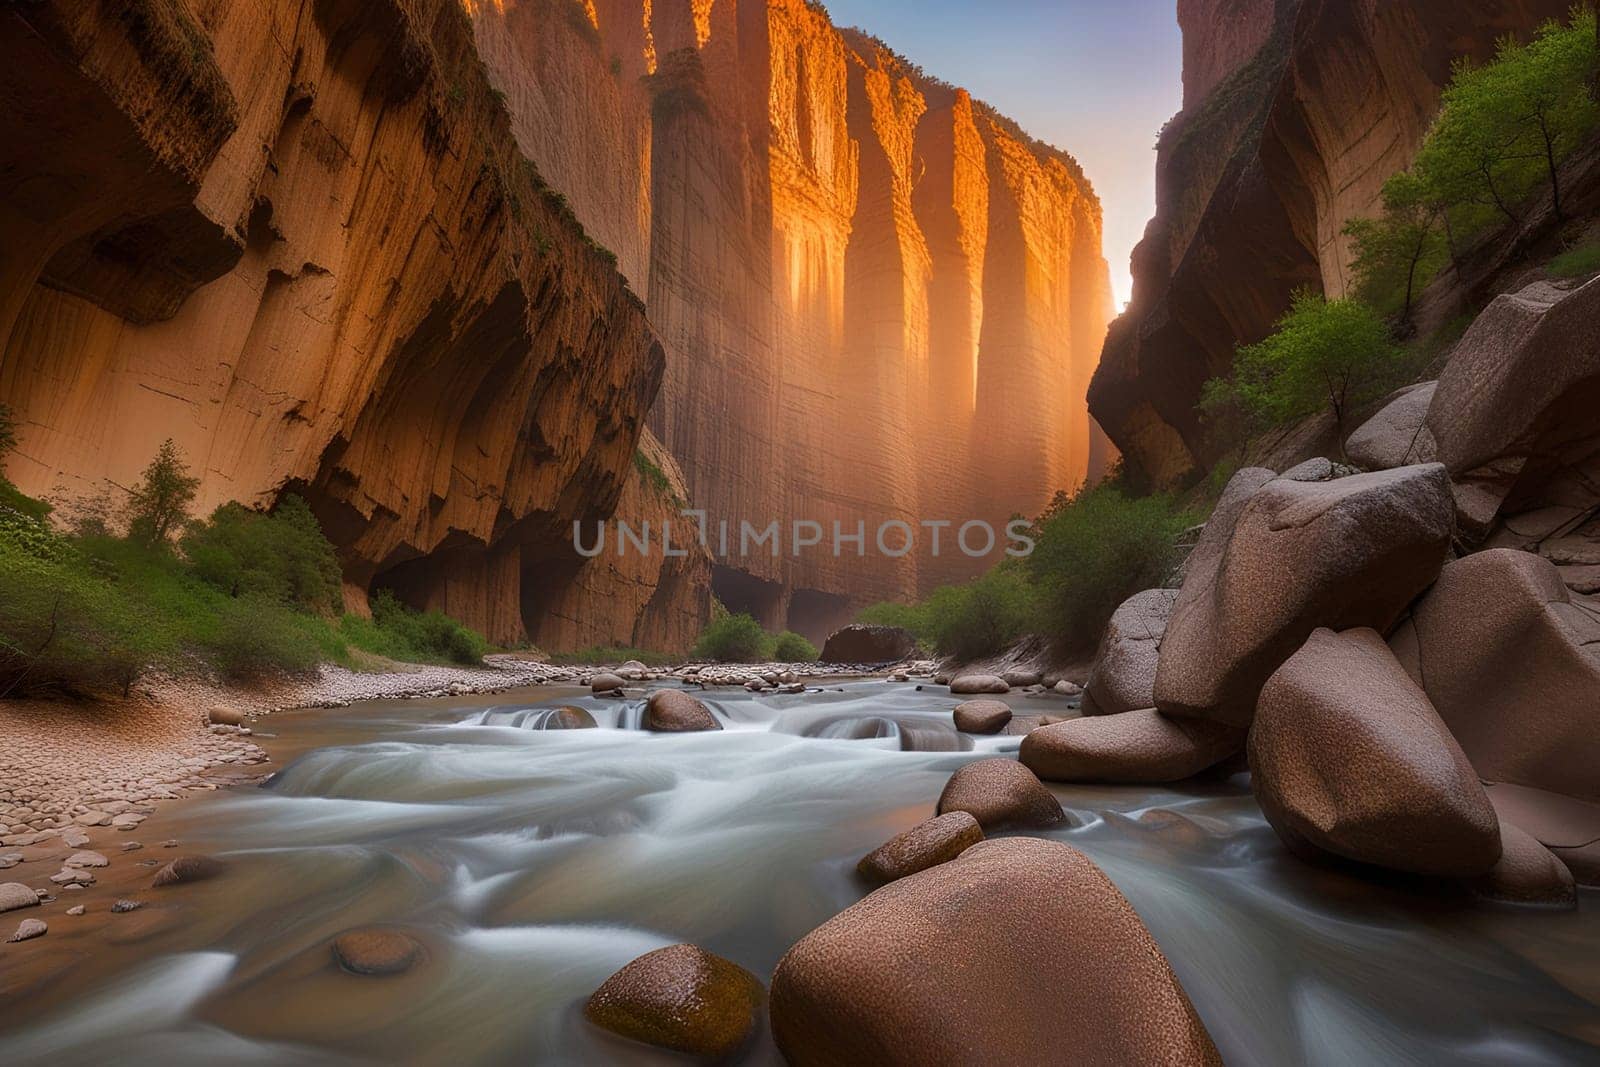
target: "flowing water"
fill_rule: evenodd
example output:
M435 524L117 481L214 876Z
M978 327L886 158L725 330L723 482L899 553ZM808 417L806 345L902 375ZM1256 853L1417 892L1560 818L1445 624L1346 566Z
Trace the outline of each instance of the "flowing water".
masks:
M580 1014L586 995L624 962L661 945L691 940L766 977L791 943L864 894L852 871L859 856L929 814L948 775L966 760L1017 750L1019 737L965 738L950 726L948 693L871 680L802 695L706 694L725 732L658 736L638 730L641 703L544 690L483 702L406 702L276 716L262 726L302 754L268 783L182 806L165 825L188 846L229 857L226 877L174 891L143 911L109 918L96 952L0 1009L0 1064L428 1063L672 1063L676 1059L595 1031ZM1600 1063L1600 898L1587 894L1577 914L1483 910L1406 883L1382 885L1296 862L1276 842L1240 778L1176 788L1057 787L1079 826L1048 835L1081 847L1107 871L1152 928L1229 1063L1237 1065ZM329 961L329 939L369 922L404 925L428 945L428 961L401 978L365 979L343 974ZM556 705L586 708L600 729L549 730ZM781 1062L764 1032L741 1062ZM1019 714L1063 710L1063 701L1014 699Z

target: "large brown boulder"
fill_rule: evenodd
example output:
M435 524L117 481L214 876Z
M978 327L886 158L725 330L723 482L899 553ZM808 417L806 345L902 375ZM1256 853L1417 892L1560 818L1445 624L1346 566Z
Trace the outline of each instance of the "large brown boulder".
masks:
M1318 627L1390 629L1413 599L1437 577L1449 547L1453 510L1445 468L1431 464L1315 482L1274 479L1257 490L1242 507L1225 550L1218 551L1204 538L1178 598L1160 648L1154 694L1157 707L1167 714L1200 717L1244 727L1251 723L1262 684Z
M1345 451L1351 462L1370 470L1379 470L1432 461L1436 458L1433 440L1425 425L1426 416L1436 391L1437 382L1426 382L1405 387L1390 396L1379 411L1352 433L1346 441Z
M1338 633L1320 628L1271 678L1263 689L1248 743L1253 788L1269 823L1294 847L1304 843L1353 860L1417 874L1468 877L1487 874L1501 857L1498 819L1470 763L1421 690L1410 679L1376 630L1359 629Z
M686 692L676 689L662 689L651 693L647 700L643 723L645 729L660 732L688 732L720 730L722 725L703 702Z
M896 662L909 658L915 652L916 642L912 634L903 628L877 625L853 624L834 631L826 640L819 660L824 663L873 664Z
M962 702L953 709L953 717L956 728L963 732L978 734L992 734L1000 732L1011 721L1013 713L1010 707L1003 702L991 699L979 699Z
M1075 848L1045 839L1016 838L980 842L948 862L880 888L797 942L776 967L770 992L773 1035L787 1063L802 1067L817 1065L1039 1064L1043 1063L1205 1065L1222 1063L1216 1049L1165 957L1133 909L1102 871Z
M1055 826L1067 821L1067 817L1056 799L1031 770L1011 758L995 757L965 764L951 776L939 798L936 810L940 815L959 810L971 814L985 831L1009 828L1041 828Z
M969 695L976 694L1003 694L1009 692L1011 686L997 675L987 674L966 674L955 677L950 683L950 689L953 694Z
M747 1041L754 1029L763 994L760 980L740 966L691 944L679 944L652 951L631 961L605 981L588 999L584 1015L598 1026L630 1039L710 1059L732 1056Z
M1574 908L1577 904L1576 886L1573 875L1561 861L1531 835L1502 819L1500 823L1502 854L1494 869L1471 882L1471 891L1480 898L1496 903L1557 908Z
M1083 715L1111 715L1154 706L1154 682L1161 640L1177 596L1177 590L1151 589L1134 595L1117 608L1108 624L1087 677L1082 705Z
M953 811L925 821L899 834L860 860L856 870L865 878L877 884L885 884L955 858L968 848L984 839L983 831L974 817L965 811Z
M1482 779L1510 783L1600 802L1600 614L1593 605L1572 598L1553 564L1534 554L1508 549L1471 554L1446 566L1435 585L1413 610L1414 633L1397 633L1396 645L1409 646L1412 670Z
M1025 736L1020 749L1020 761L1044 780L1063 782L1148 783L1171 782L1189 778L1242 751L1245 743L1245 730L1199 719L1173 719L1150 708L1108 715L1075 719L1035 729Z
M1503 507L1539 494L1544 483L1569 466L1595 456L1600 439L1600 344L1595 343L1596 322L1600 320L1600 279L1571 290L1544 281L1496 298L1462 337L1440 377L1425 421L1440 460L1450 471L1463 530L1474 536L1485 532Z

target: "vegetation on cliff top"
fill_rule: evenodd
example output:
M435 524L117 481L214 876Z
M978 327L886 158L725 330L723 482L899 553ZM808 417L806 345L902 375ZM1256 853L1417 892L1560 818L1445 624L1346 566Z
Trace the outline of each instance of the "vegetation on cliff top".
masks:
M119 508L104 499L78 503L59 528L50 521L51 507L25 496L0 477L0 570L7 592L0 600L0 697L51 691L77 695L125 693L146 669L178 674L200 671L237 682L270 674L307 672L323 662L354 663L357 651L410 662L478 663L489 648L483 638L438 612L416 612L383 591L373 601L372 619L341 613L341 583L338 559L306 503L288 495L271 514L225 503L203 521L188 516L197 486L174 443L167 441ZM10 430L9 414L0 411L0 429ZM2 459L11 434L0 433Z

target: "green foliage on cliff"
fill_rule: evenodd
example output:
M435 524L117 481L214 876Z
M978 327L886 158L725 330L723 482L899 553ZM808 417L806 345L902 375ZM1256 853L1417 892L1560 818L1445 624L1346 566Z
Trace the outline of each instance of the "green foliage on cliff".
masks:
M1030 534L1036 545L1030 556L1006 560L971 582L938 588L915 604L879 603L858 613L860 623L903 627L938 654L965 662L996 655L1028 633L1044 636L1066 653L1091 651L1115 608L1132 594L1162 584L1176 563L1178 536L1198 520L1168 495L1134 496L1115 476L1074 493L1060 493L1032 524Z
M1410 169L1394 176L1385 186L1376 218L1351 220L1344 229L1355 250L1356 296L1408 322L1415 297L1440 268L1459 257L1465 243L1496 226L1520 225L1535 199L1547 200L1557 221L1567 218L1560 165L1600 127L1600 104L1593 93L1600 64L1594 11L1576 8L1566 23L1548 22L1527 43L1508 38L1499 43L1494 61L1480 65L1459 61L1442 96L1440 109Z
M1310 291L1297 293L1289 311L1279 320L1273 333L1260 342L1238 348L1231 378L1208 381L1201 401L1202 414L1214 424L1225 419L1240 419L1247 431L1287 424L1325 410L1333 416L1340 441L1345 437L1345 420L1353 408L1376 397L1406 378L1409 366L1404 349L1392 342L1387 324L1372 307L1352 299L1330 301Z
M174 675L200 670L232 681L307 672L324 662L352 663L352 649L410 662L478 663L489 647L482 637L439 612L414 612L383 592L374 601L372 619L340 614L341 578L334 551L304 500L289 495L272 514L226 504L205 521L190 521L185 513L196 484L177 450L168 441L133 493L125 515L126 537L110 532L109 508L98 504L75 512L74 532L65 533L49 525L50 506L26 497L4 482L0 501L0 696L50 692L89 696L124 692L150 668ZM181 528L184 535L174 544L170 535Z
M1546 270L1551 276L1561 278L1581 278L1600 271L1600 241L1576 247L1554 258L1547 266Z

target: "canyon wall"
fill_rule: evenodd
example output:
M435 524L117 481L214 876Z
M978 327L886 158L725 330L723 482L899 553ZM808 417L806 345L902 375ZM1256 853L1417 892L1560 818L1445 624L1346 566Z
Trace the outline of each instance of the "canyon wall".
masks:
M417 606L441 606L504 645L539 639L557 647L616 640L682 648L709 612L709 558L584 561L571 546L571 521L670 513L652 476L671 461L646 437L647 464L635 456L666 362L638 297L517 147L501 95L485 76L468 19L455 0L127 0L44 0L0 12L0 399L17 413L19 442L6 473L26 491L68 501L129 487L166 437L176 441L200 478L199 508L234 499L265 507L287 490L305 495L340 552L349 607L360 611L374 586L392 587Z
M961 554L948 527L934 556L930 528L916 529L917 549L895 558L870 543L884 520L985 520L999 529L1013 514L1036 515L1056 490L1076 487L1109 457L1092 433L1085 398L1111 308L1108 272L1100 250L1100 204L1072 157L1038 143L965 92L934 80L868 36L834 27L819 6L787 0L469 0L480 52L506 101L518 142L643 295L667 357L662 393L649 422L683 469L687 499L738 538L738 523L816 521L825 543L796 557L786 550L717 560L714 585L728 605L817 637L867 601L907 598L991 565L1005 541L980 560ZM866 559L848 542L839 558L831 553L833 522L848 534L866 526ZM885 546L898 552L905 534L888 530Z
M1350 248L1340 232L1348 219L1373 212L1383 181L1410 163L1431 119L1456 57L1487 58L1502 35L1529 32L1544 20L1566 14L1568 0L1502 0L1474 5L1438 0L1401 4L1372 0L1179 0L1178 13L1184 36L1184 106L1159 137L1157 167L1157 211L1133 257L1134 291L1129 310L1112 325L1089 395L1089 408L1133 467L1156 484L1179 483L1210 461L1194 407L1205 379L1228 371L1236 345L1259 340L1286 308L1292 291L1305 285L1342 296L1349 281Z

